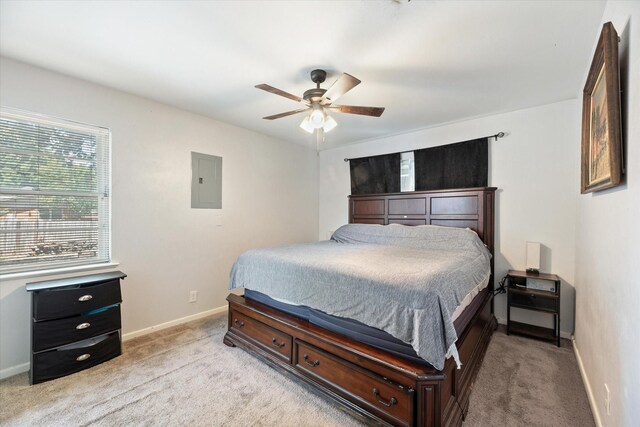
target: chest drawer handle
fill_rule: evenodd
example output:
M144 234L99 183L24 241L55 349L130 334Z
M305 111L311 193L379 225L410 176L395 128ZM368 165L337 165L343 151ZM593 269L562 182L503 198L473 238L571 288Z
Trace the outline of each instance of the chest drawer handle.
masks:
M80 330L85 329L91 326L91 324L87 322L79 324L76 327L77 330Z
M309 358L307 354L305 354L304 353L303 358L306 364L313 368L314 368L320 364L320 361L318 360L311 362L308 361Z
M379 392L377 388L373 388L373 393L379 403L383 404L385 406L390 407L398 403L397 398L393 397L387 402L386 401L381 399L380 396Z
M89 359L91 355L86 353L81 355L76 358L76 361L83 361Z
M240 328L244 327L245 323L242 321L237 320L239 319L235 319L234 322L234 324Z
M274 338L276 337L272 338L272 344L276 347L278 348L282 348L286 345L285 344L284 342L278 344L276 338Z
M84 295L78 298L78 301L83 302L91 300L93 298L92 295L86 294L88 295Z

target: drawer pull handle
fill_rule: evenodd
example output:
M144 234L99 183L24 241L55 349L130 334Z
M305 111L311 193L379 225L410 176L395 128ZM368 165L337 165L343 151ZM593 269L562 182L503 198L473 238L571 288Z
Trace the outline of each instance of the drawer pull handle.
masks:
M276 347L278 348L282 348L286 345L285 344L284 342L278 344L276 338L274 338L276 337L272 338L272 344Z
M306 364L313 368L314 368L320 364L320 361L318 360L311 362L308 361L309 358L307 354L304 354L303 357Z
M240 328L244 327L245 323L242 321L237 320L239 319L235 319L234 322L236 325L237 326Z
M377 388L373 388L373 393L379 403L383 404L385 406L390 407L398 403L397 399L393 396L388 402L386 401L381 399L380 396L379 392Z
M92 295L86 294L88 295L84 295L78 298L78 301L83 302L91 300L93 298Z
M76 326L76 329L80 330L85 329L91 326L91 324L87 322L83 323L82 323Z
M91 355L86 353L81 355L76 358L76 361L83 361L89 359Z

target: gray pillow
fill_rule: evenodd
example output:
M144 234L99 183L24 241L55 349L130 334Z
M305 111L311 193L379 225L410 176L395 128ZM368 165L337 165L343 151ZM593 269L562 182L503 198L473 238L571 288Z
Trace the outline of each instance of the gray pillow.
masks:
M488 252L485 245L476 233L472 229L428 225L418 226L407 226L396 224L389 225L347 224L336 230L330 239L340 243L356 244L361 243L399 246L429 250L453 251L466 250Z

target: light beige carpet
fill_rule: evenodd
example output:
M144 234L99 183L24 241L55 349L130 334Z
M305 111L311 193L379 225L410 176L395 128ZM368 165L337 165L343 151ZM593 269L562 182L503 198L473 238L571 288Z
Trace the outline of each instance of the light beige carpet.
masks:
M570 340L562 339L560 348L552 344L512 335L508 337L505 332L506 328L501 326L493 335L471 396L469 412L463 426L563 426L588 427L595 426L593 417Z
M31 387L25 373L0 382L0 426L109 426L134 425L246 426L356 426L360 423L308 389L281 375L238 348L230 348L221 343L226 326L226 315L194 322L125 342L123 356L83 372ZM465 426L512 425L589 425L593 423L571 348L556 349L552 345L504 335L497 331L492 341L472 397L469 416Z

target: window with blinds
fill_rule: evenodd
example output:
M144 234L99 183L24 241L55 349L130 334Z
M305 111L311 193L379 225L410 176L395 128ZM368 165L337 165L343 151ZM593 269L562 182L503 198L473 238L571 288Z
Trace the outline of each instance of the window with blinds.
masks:
M110 262L110 170L109 159L110 133L108 129L4 109L0 110L0 273L41 270L58 267Z

